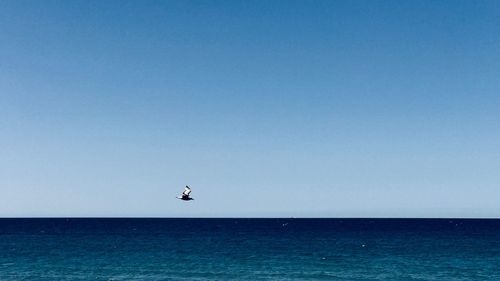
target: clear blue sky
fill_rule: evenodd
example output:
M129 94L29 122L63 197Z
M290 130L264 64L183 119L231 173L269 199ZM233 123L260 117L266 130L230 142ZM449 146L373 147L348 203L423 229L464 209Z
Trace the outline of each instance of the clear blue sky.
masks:
M500 3L496 1L0 1L0 216L202 216L249 217L500 217ZM186 183L192 186L195 201L185 202L175 199Z

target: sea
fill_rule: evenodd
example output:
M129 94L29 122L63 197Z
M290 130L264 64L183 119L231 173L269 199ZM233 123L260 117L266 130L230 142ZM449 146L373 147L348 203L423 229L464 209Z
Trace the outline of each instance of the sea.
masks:
M500 220L490 219L308 219L286 218L267 219L239 218L4 218L0 220L0 280L234 280L500 280Z

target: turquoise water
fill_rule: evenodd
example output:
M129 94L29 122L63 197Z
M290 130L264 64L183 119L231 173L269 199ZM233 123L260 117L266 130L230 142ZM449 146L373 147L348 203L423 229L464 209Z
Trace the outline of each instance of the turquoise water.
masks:
M500 280L500 220L435 220L371 219L0 219L0 280L356 280Z

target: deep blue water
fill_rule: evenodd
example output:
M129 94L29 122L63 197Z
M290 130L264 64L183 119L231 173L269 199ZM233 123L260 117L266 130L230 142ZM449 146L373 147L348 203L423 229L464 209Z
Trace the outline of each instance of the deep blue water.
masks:
M414 219L0 219L0 280L357 280L500 280L500 220Z

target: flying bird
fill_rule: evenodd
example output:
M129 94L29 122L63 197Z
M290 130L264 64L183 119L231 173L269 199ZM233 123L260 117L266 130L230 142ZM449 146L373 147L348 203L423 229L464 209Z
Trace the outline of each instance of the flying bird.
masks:
M178 199L186 201L193 200L195 199L190 197L191 189L190 187L186 185L185 189L184 191L180 197L175 197Z

